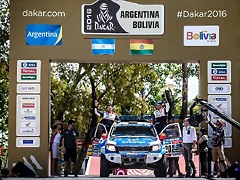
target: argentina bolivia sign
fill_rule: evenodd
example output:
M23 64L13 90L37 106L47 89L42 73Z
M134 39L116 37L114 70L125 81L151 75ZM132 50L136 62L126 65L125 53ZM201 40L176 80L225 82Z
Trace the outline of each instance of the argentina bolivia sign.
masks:
M81 19L82 23L82 34L88 34L117 35L160 35L164 34L164 6L159 4L155 5L148 5L140 4L129 2L122 0L99 0L91 4L82 4L82 15Z

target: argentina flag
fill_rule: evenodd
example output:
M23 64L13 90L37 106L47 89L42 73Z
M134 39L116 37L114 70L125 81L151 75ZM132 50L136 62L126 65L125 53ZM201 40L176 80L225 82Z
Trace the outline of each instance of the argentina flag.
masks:
M115 39L92 39L92 54L95 55L113 55L115 52Z

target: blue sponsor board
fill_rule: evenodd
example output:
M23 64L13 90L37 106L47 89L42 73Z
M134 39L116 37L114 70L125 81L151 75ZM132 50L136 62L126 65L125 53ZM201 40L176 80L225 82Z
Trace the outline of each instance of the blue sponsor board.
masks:
M27 120L36 120L36 116L23 116L22 119Z
M53 24L27 24L26 27L26 44L30 46L58 46L62 45L62 27L61 25Z
M215 98L216 101L227 101L227 98Z
M212 69L212 74L227 74L227 69Z
M23 140L23 144L33 144L33 140Z
M22 62L21 65L21 67L26 68L30 67L35 68L37 67L37 62Z

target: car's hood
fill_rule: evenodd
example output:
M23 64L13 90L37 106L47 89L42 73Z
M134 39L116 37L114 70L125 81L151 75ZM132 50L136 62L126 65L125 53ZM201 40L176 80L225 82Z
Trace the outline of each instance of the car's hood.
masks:
M116 146L135 146L133 145L140 146L148 146L155 142L158 142L158 139L154 137L117 137L115 138L116 137L108 139L112 142L115 142Z

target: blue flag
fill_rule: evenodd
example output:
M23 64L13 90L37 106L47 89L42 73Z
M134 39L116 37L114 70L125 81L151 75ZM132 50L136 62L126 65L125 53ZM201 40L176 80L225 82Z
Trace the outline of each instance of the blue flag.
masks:
M92 54L95 55L113 55L115 52L115 39L92 39Z

